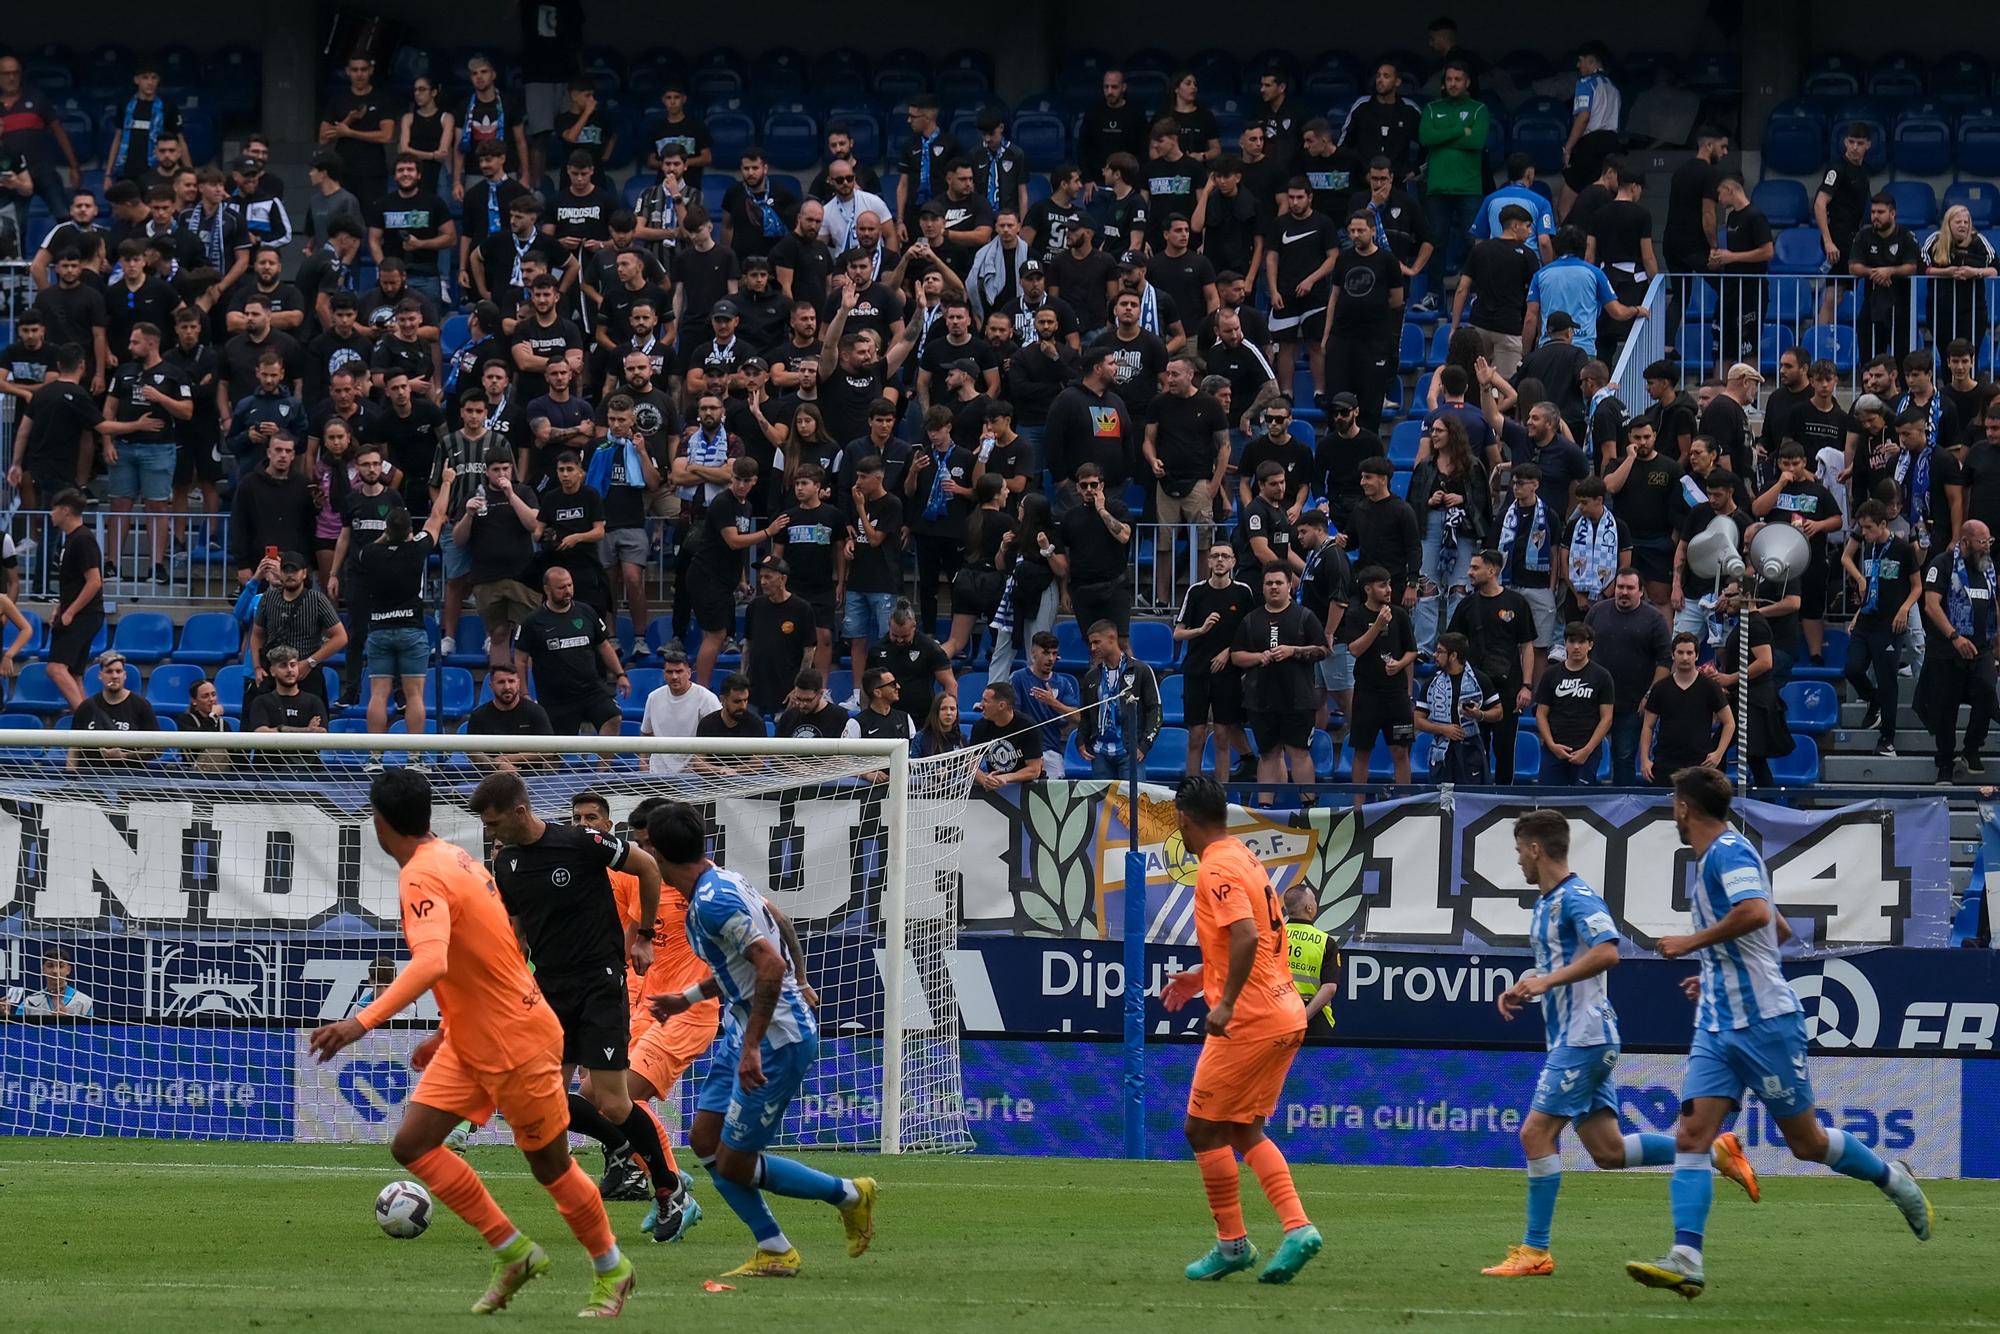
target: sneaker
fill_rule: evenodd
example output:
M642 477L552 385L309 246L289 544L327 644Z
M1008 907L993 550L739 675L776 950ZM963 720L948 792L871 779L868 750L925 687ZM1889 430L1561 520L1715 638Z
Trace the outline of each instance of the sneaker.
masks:
M616 1266L607 1272L595 1274L587 1305L577 1313L581 1318L613 1318L620 1315L626 1302L636 1287L634 1269L629 1259L621 1256Z
M1258 1275L1258 1282L1268 1284L1281 1284L1290 1282L1306 1264L1319 1253L1323 1245L1323 1238L1317 1228L1310 1223L1285 1233L1283 1241L1271 1260Z
M1905 1161L1897 1160L1890 1164L1888 1177L1881 1189L1899 1207L1912 1231L1920 1241L1929 1241L1934 1221L1934 1210Z
M1255 1245L1245 1238L1241 1252L1233 1255L1225 1252L1219 1242L1201 1257L1187 1265L1184 1270L1185 1277L1192 1281L1216 1281L1238 1272L1246 1271L1254 1267L1261 1257Z
M515 1293L528 1282L546 1272L552 1263L543 1248L524 1237L518 1237L514 1243L495 1255L488 1288L471 1308L473 1314L492 1314L504 1308Z
M160 562L155 562L151 571L152 582L163 585L171 582L171 577L167 565Z
M657 1243L679 1242L702 1218L702 1208L691 1192L693 1177L683 1170L673 1190L667 1197L655 1197L640 1227Z
M1898 756L1898 751L1891 740L1885 738L1878 741L1873 753L1879 757L1892 758Z
M795 1247L782 1252L767 1251L760 1248L742 1265L723 1273L723 1278L795 1278L802 1267L802 1259Z
M1947 788L1955 786L1954 780L1952 776L1947 774L1940 774L1934 781L1934 786L1938 787Z
M1551 1276L1556 1267L1551 1254L1546 1250L1518 1244L1511 1246L1503 1262L1480 1270L1482 1276L1511 1277Z
M605 1166L598 1185L601 1198L612 1201L636 1201L653 1199L653 1194L650 1179L635 1153L628 1146L624 1149L605 1152Z
M850 713L857 713L863 706L860 693L857 689L842 703L842 707Z
M440 637L439 646L440 655L447 658L455 654L457 650L455 638L449 635Z
M1881 711L1879 705L1870 703L1867 708L1861 721L1859 731L1878 729L1881 721Z
M1962 755L1962 760L1968 773L1977 775L1984 774L1986 770L1981 755L1975 750L1967 750Z
M1645 1286L1674 1291L1691 1301L1705 1290L1705 1281L1699 1265L1692 1265L1678 1254L1670 1253L1661 1259L1649 1262L1631 1261L1625 1265L1628 1276Z
M846 1236L848 1255L856 1259L870 1247L874 1233L874 1212L878 1191L878 1183L873 1177L857 1177L852 1180L858 1196L852 1204L841 1206L840 1211Z
M1438 310L1438 302L1435 294L1427 294L1409 307L1412 314L1435 314Z

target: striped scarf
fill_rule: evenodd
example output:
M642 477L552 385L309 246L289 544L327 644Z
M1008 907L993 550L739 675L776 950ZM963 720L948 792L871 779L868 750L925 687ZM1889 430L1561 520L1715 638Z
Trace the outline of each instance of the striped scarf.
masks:
M1599 597L1611 583L1617 572L1621 535L1615 516L1607 510L1602 517L1594 521L1582 513L1577 516L1570 540L1568 580L1572 587L1592 598Z

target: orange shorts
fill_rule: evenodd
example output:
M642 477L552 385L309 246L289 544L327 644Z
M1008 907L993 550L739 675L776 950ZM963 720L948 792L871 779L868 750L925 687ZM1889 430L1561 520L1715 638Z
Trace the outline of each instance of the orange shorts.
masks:
M485 1125L496 1109L504 1116L518 1147L528 1152L537 1149L566 1133L569 1123L566 1087L563 1080L560 1037L548 1049L545 1060L505 1072L481 1071L464 1064L447 1037L421 1076L410 1100Z
M1204 1041L1193 1077L1187 1107L1189 1117L1215 1122L1254 1123L1273 1115L1290 1067L1302 1041L1304 1029L1291 1029L1263 1035L1235 1034L1225 1037L1209 1037Z
M665 1097L696 1058L711 1046L717 1034L719 1019L719 1001L710 1000L663 1023L655 1023L634 1041L629 1054L629 1070L650 1082L656 1096Z

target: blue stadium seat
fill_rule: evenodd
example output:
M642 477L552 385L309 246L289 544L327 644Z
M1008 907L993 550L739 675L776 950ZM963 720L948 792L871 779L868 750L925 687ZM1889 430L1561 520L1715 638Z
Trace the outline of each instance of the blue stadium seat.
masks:
M425 674L424 703L427 712L433 719L440 714L447 719L457 719L466 716L474 706L474 683L470 672L463 668L447 666ZM442 681L443 706L439 707L440 677Z
M1393 762L1385 737L1378 737L1370 754L1369 781L1373 783L1394 782ZM1411 746L1411 782L1416 783L1428 782L1430 771L1427 747ZM1342 744L1346 763L1342 766L1349 775L1348 781L1352 781L1352 762L1353 748L1350 741Z
M1185 722L1185 676L1179 672L1162 678L1158 681L1163 723L1179 726Z
M1322 782L1341 781L1335 778L1341 753L1329 733L1316 727L1309 736L1308 752L1311 758L1315 780Z
M977 715L988 680L987 672L979 671L969 671L957 675L958 688L957 697L962 722L969 722Z
M1862 89L1863 71L1854 59L1841 53L1829 53L1819 58L1803 80L1802 91L1808 97L1831 103L1858 95Z
M775 47L767 50L757 57L751 66L750 77L761 96L795 96L804 92L808 85L809 63L805 53L793 47Z
M448 358L466 346L469 340L469 317L462 313L450 315L441 326L439 338L441 351Z
M205 666L217 666L236 660L242 653L241 628L233 615L227 612L203 612L192 614L182 628L178 644L171 656L172 662Z
M1820 780L1820 757L1816 741L1810 735L1799 735L1794 737L1794 747L1790 755L1770 758L1771 775L1781 787L1810 787Z
M1831 360L1842 374L1851 372L1856 363L1856 337L1852 327L1843 325L1824 325L1816 324L1805 330L1798 345L1805 351L1809 361L1822 359Z
M1424 434L1424 426L1420 419L1412 419L1398 422L1392 430L1388 444L1388 456L1392 464L1399 470L1406 470L1414 467Z
M1539 173L1550 174L1563 170L1562 151L1571 122L1567 102L1547 98L1537 98L1523 104L1510 126L1514 152L1527 153Z
M1392 474L1391 493L1401 499L1407 499L1409 485L1413 475L1412 471L1399 469Z
M1145 777L1151 781L1162 782L1177 779L1185 772L1189 746L1189 734L1185 728L1177 726L1163 726L1156 739L1154 747L1147 753L1143 767Z
M1881 187L1897 200L1898 222L1922 235L1922 229L1936 226L1939 211L1936 194L1930 185L1922 181L1910 180L1894 180Z
M1817 275L1826 259L1817 228L1809 225L1789 227L1778 232L1775 239L1775 251L1770 271L1774 274Z
M801 110L777 110L766 117L763 130L763 144L773 166L788 171L806 170L818 165L822 146L819 122L813 115Z
M1073 619L1058 619L1055 629L1058 641L1058 669L1067 673L1075 674L1083 670L1089 661L1090 654L1083 631Z
M190 161L199 164L208 164L219 159L220 137L215 116L205 109L196 107L182 107L182 134L187 145Z
M200 666L171 662L155 667L146 683L146 698L160 711L182 712L189 708L189 694L195 686L208 679L207 674Z
M144 664L158 663L168 657L174 647L174 629L171 619L161 612L129 611L122 614L117 622L113 646L132 662Z
M1952 156L1952 130L1950 121L1945 115L1912 109L1897 117L1892 130L1893 158L1898 172L1914 176L1939 174L1949 169Z
M1751 203L1764 213L1773 229L1789 228L1806 223L1810 217L1810 208L1805 186L1798 181L1778 178L1768 178L1757 185L1751 195Z
M1957 51L1944 56L1932 69L1929 83L1931 95L1948 106L1962 110L1986 104L1990 96L1990 70L1987 60L1977 52Z
M1424 368L1426 345L1424 330L1413 323L1406 323L1401 327L1399 367L1403 373L1413 373Z
M1767 171L1793 175L1805 175L1815 172L1822 165L1827 133L1826 122L1808 103L1793 101L1775 107L1766 123L1764 133L1764 158Z
M66 712L70 706L49 678L47 664L39 662L31 662L23 665L6 702L10 708L42 714Z
M872 81L872 89L877 99L901 101L927 90L930 81L927 73L923 70L904 67L887 67L877 70Z
M46 650L49 638L47 625L40 613L31 609L21 608L22 615L30 624L31 636L27 645L20 656L22 661L30 660L43 654Z
M1039 172L1049 171L1066 159L1068 148L1068 136L1065 122L1060 116L1041 111L1018 111L1011 129L1012 138L1027 156L1030 169Z
M1767 375L1775 376L1778 360L1785 352L1796 345L1797 337L1790 323L1773 323L1763 325L1759 342L1759 366Z
M1775 275L1767 280L1765 314L1775 322L1796 328L1812 323L1818 307L1818 294L1814 282L1803 276L1780 277Z
M1542 755L1538 734L1529 727L1523 726L1516 732L1514 780L1516 786L1534 783L1540 778Z
M1837 724L1839 699L1836 689L1829 683L1805 680L1791 680L1779 692L1786 708L1788 728L1795 732L1818 736L1832 729Z
M1091 774L1091 761L1084 758L1081 752L1080 732L1074 730L1069 733L1064 750L1064 766L1066 775L1071 778L1088 778Z
M1878 68L1869 74L1866 83L1867 92L1870 97L1891 104L1907 102L1924 96L1925 87L1922 73L1907 64L1897 63Z
M628 670L630 695L619 700L621 712L627 719L642 720L647 697L664 684L663 669L655 667L635 667Z
M1946 187L1941 203L1943 209L1962 204L1970 211L1975 228L1983 230L1993 226L2000 217L2000 188L1987 181L1959 180Z
M216 674L215 681L219 700L228 718L240 718L245 690L253 678L251 668L241 663L232 663L225 666Z
M1176 646L1171 634L1171 626L1164 622L1154 621L1136 621L1131 624L1129 632L1131 651L1134 657L1157 670L1171 666L1175 659Z
M825 124L829 129L836 124L845 125L851 138L853 151L857 161L865 165L881 162L883 139L881 122L872 109L863 104L843 104L829 107Z
M749 114L738 111L719 111L708 114L705 123L710 135L711 149L717 163L735 164L744 150L756 142L757 127ZM704 183L722 176L723 172L711 172L704 175ZM723 180L725 190L729 181Z
M1443 366L1447 359L1448 349L1452 331L1448 323L1440 323L1433 333L1430 341L1425 368L1434 370Z
M1957 134L1957 168L1962 173L1980 177L2000 176L2000 112L1983 108L1968 113L1959 123Z

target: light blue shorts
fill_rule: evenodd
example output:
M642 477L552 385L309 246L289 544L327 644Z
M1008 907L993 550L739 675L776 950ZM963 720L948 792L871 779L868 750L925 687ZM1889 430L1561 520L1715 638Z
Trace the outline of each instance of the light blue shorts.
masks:
M765 1084L756 1090L744 1091L739 1084L740 1039L724 1039L711 1048L711 1064L698 1095L697 1111L722 1113L724 1117L721 1139L734 1150L754 1152L766 1149L783 1128L784 1112L797 1095L818 1057L818 1035L809 1031L800 1042L774 1048L767 1040L760 1048Z
M1615 1043L1587 1047L1560 1046L1550 1050L1538 1079L1531 1104L1533 1110L1552 1116L1579 1119L1603 1110L1617 1111L1618 1100L1612 1075L1621 1050Z
M1315 675L1317 686L1328 691L1352 690L1354 683L1354 670L1352 652L1346 644L1331 646L1328 656L1320 660L1315 666Z
M453 524L446 523L440 532L440 550L444 577L448 580L468 578L472 568L472 553L470 547L457 545L452 534ZM444 497L440 495L433 503L444 503Z
M108 493L111 497L157 503L172 500L178 445L169 443L119 444L117 462L108 467Z
M1683 1100L1716 1096L1740 1105L1746 1087L1778 1118L1788 1118L1816 1105L1807 1067L1808 1046L1803 1013L1758 1020L1746 1028L1717 1031L1696 1030L1684 1079Z
M848 639L878 640L886 636L896 596L891 593L860 592L850 589L844 593L843 620L843 632Z
M369 678L398 678L421 677L430 669L430 644L426 629L419 627L404 626L383 630L372 630L367 639L365 649L365 662Z

